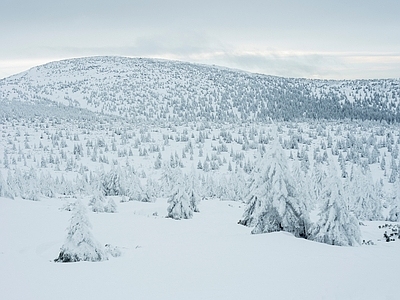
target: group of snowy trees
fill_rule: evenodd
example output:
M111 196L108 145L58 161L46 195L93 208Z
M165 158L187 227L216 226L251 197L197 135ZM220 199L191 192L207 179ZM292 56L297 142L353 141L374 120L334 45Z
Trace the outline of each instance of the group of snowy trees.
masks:
M249 187L250 191L247 197L247 207L243 216L239 223L246 226L254 227L252 233L265 233L277 231L284 231L291 232L296 236L334 245L356 245L360 243L360 231L358 221L346 202L347 199L333 162L329 163L330 172L326 174L320 169L315 170L314 197L319 199L320 212L318 221L313 225L310 221L309 213L313 204L308 198L311 194L307 195L304 190L306 186L299 179L295 181L289 169L285 154L279 142L275 139L258 163L251 176Z

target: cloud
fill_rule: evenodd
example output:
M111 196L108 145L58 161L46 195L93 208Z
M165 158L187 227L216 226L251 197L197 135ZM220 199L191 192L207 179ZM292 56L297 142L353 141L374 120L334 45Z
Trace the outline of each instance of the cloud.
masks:
M326 79L367 79L390 78L400 78L400 54L370 53L371 54L355 53L311 53L275 51L257 52L259 51L234 51L230 52L220 51L208 52L196 53L186 56L175 56L172 58L188 61L210 64L215 64L257 73L287 77L296 77Z
M231 43L217 39L210 34L194 30L187 30L181 32L133 33L124 45L111 41L107 43L87 42L86 47L84 42L68 45L38 45L30 48L30 59L20 59L23 49L16 50L11 57L3 56L3 61L0 61L0 78L8 76L25 70L36 65L55 60L96 55L109 55L171 59L204 64L212 64L252 72L285 77L295 77L329 79L341 79L400 78L400 53L364 52L335 52L287 50L283 51L279 49L256 44L251 45Z

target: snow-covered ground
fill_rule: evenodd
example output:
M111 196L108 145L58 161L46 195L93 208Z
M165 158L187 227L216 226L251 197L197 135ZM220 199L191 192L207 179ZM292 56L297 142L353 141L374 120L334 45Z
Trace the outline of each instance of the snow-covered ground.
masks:
M254 235L250 234L251 229L237 224L242 215L244 207L242 203L229 201L205 200L201 202L200 213L196 213L193 219L177 221L166 217L167 205L166 199L160 198L154 203L144 203L136 201L119 203L117 214L105 214L89 212L95 238L103 244L109 243L122 249L122 256L102 262L53 263L65 238L71 212L60 209L66 203L66 199L48 199L40 201L0 198L0 299L19 299L197 299L398 299L400 241L386 243L378 226L386 222L367 222L361 227L363 238L374 241L375 245L364 245L356 247L346 247L332 246L297 238L288 233L282 232Z
M91 119L70 116L45 117L32 115L28 117L9 116L0 118L0 299L262 299L398 299L400 239L387 243L382 236L390 227L378 228L385 224L399 224L386 221L392 211L399 207L399 156L400 134L397 126L374 122L291 122L256 124L227 124L200 122L177 125L172 122L168 124L136 125L121 119L98 116ZM288 162L283 176L292 177L298 196L307 203L312 223L316 224L324 196L324 180L316 177L317 171L336 178L346 210L358 216L361 222L361 239L374 244L351 247L333 246L295 237L289 232L251 234L252 228L237 224L243 217L251 189L247 183L257 175L261 154L266 153L273 140L278 141ZM93 227L92 234L102 245L109 244L122 250L122 255L100 262L54 263L66 239L72 213L65 208L76 199L82 199ZM196 181L196 191L203 199L191 220L167 219L168 199L176 183L166 180L178 171ZM117 204L117 213L94 213L88 205L95 193L101 191L112 195L104 195ZM336 165L335 171L330 171L329 164ZM257 183L264 184L262 177Z

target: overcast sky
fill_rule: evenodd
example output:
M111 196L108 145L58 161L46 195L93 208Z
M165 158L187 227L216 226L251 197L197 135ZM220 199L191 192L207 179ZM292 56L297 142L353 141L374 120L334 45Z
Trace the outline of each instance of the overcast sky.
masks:
M273 75L293 77L345 79L364 78L400 78L400 0L262 0L231 1L225 0L184 0L120 0L106 1L84 0L0 0L0 78L20 72L36 65L59 59L97 55L111 55L164 58L218 65Z

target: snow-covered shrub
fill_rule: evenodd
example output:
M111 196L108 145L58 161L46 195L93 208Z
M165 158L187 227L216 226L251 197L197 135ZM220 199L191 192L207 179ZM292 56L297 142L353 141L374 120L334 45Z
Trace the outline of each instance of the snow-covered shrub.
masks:
M93 262L98 261L107 260L107 257L103 248L94 238L91 232L91 225L87 216L86 209L81 201L77 200L75 203L70 221L67 237L63 245L60 250L59 256L55 260L55 262L66 262L89 261Z
M98 212L115 213L117 210L117 206L115 202L112 198L108 198L108 201L102 193L98 191L94 193L94 194L89 202L89 206L90 206L93 212Z
M117 211L117 206L115 202L112 198L109 198L107 202L107 203L104 208L104 212L111 213L116 213Z
M73 211L75 206L76 201L72 202L68 201L69 202L64 203L60 209L60 210Z
M108 244L106 244L105 247L105 252L107 255L111 255L113 257L120 257L122 254L122 252L119 247Z
M95 192L93 196L91 198L88 205L90 206L92 211L95 212L105 212L106 200L104 196L101 192Z

